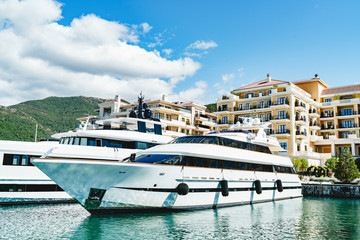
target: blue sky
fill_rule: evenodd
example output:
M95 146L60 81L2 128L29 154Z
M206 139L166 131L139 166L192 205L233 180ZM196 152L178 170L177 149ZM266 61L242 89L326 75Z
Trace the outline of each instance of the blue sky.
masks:
M0 83L19 92L16 96L9 93L0 96L0 105L12 104L21 101L54 95L61 96L80 95L112 98L114 94L118 94L132 101L136 99L137 93L141 91L150 98L159 99L164 92L173 100L191 100L203 103L212 103L219 96L241 86L264 79L267 73L271 73L273 79L289 81L311 78L316 73L332 87L359 83L359 55L360 1L309 1L234 1L109 1L61 1L57 4L50 0L0 1L0 34L6 35L5 40L13 42L9 36L10 29L19 39L29 38L34 40L20 46L23 50L17 51L16 56L26 56L27 60L32 59L35 67L40 70L47 66L54 67L53 72L60 71L53 77L51 73L38 75L33 72L22 72L17 76L18 70L4 74L11 64L17 64L16 60L5 64L6 60L0 61ZM35 30L30 33L19 27L21 22L33 22L33 15L22 19L14 14L24 1L29 3L28 8L41 9L36 14L45 16L42 20L34 21ZM104 64L109 59L116 59L121 55L134 64L128 66L120 61L113 64ZM23 80L19 85L24 89L16 89L16 78L27 78L26 85ZM120 49L114 48L116 41L126 43L126 47ZM32 95L27 92L31 86L37 87ZM81 41L85 42L81 45L82 51L77 52ZM44 31L50 35L35 35ZM106 39L118 38L111 42ZM86 62L97 58L98 61ZM92 42L97 42L95 48ZM40 60L42 65L36 65Z

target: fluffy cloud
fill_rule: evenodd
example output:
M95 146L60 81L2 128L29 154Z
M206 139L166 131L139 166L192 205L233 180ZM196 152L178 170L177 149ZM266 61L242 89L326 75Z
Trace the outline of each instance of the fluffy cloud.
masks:
M186 49L196 49L205 50L210 48L214 48L218 46L215 42L211 40L212 41L207 41L199 40L194 43L190 44Z
M207 90L207 83L204 81L199 81L195 83L195 86L188 89L184 91L179 92L178 94L174 94L168 98L172 101L182 101L191 100L195 102L204 104L207 102L204 102L204 96Z
M134 99L141 90L150 98L158 98L163 94L171 94L174 90L175 84L180 80L192 75L200 68L200 64L188 57L171 60L161 57L157 50L148 51L136 45L139 41L139 34L149 32L152 27L146 23L140 24L141 33L136 31L125 24L105 20L92 14L73 19L69 26L62 25L57 22L61 17L61 4L51 0L0 0L0 105L8 105L30 99L38 99L52 95L61 96L83 95L108 98L118 94L127 99ZM194 89L200 89L198 83ZM186 90L182 95L191 97L185 94ZM188 91L192 91L192 87Z

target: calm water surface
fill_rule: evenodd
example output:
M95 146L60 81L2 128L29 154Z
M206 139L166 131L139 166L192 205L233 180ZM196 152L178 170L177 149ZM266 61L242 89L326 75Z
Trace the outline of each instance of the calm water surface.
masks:
M45 205L6 207L0 207L0 239L145 239L288 239L360 239L360 200L351 200L320 198L301 198L297 199L210 210L169 213L146 214L106 215L92 216L79 205L75 204Z

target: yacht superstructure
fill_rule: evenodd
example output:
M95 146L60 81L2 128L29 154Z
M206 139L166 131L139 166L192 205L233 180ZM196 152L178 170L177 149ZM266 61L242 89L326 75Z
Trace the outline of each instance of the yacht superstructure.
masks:
M124 161L115 162L106 160L96 161L89 161L85 159L34 159L33 163L49 176L91 213L108 212L181 210L211 208L277 200L289 198L301 197L301 185L298 177L289 158L276 155L272 152L283 150L275 138L267 137L264 130L266 126L258 120L245 119L230 131L224 132L214 132L204 136L186 136L177 138L169 144L156 146L150 149L139 152ZM240 128L248 129L259 128L258 134L237 129Z

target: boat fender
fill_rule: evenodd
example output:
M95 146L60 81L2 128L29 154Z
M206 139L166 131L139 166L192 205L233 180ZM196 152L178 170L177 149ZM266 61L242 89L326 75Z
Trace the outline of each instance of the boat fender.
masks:
M256 180L254 181L255 187L255 189L257 194L261 194L262 193L262 189L260 180Z
M282 182L279 178L276 182L276 185L279 192L283 192L283 189Z
M176 188L177 193L180 195L187 195L189 192L189 188L187 184L185 183L180 183Z
M222 196L223 196L225 197L229 195L228 182L227 180L222 180L220 181Z

